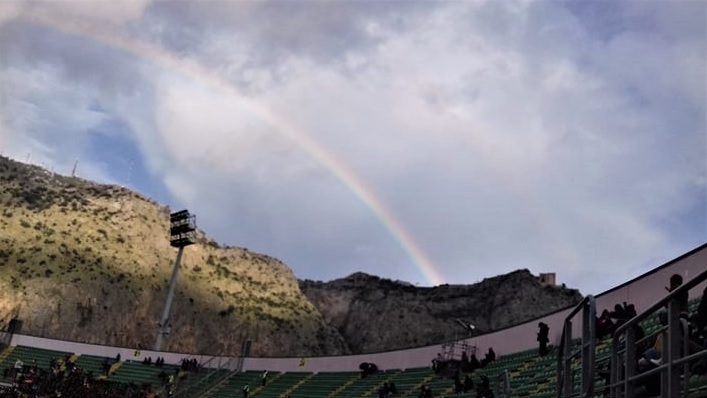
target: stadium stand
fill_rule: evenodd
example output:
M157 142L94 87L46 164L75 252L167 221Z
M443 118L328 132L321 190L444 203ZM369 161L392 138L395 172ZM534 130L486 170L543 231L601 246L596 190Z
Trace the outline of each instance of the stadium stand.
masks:
M363 396L376 396L378 390L385 382L389 383L395 375L401 372L398 370L390 370L388 371L382 371L368 376L364 378L360 378L354 382L343 386L340 390L337 391L335 395L338 397L347 398L355 398Z
M357 372L321 372L315 374L311 377L305 379L303 383L288 391L291 395L298 396L315 396L326 397L331 396L339 389L343 386L351 384L357 381L360 377Z
M185 378L179 378L177 381L175 396L182 397L188 397L197 396L201 393L211 390L215 388L231 375L231 371L227 369L204 369L203 371Z
M214 388L204 394L197 396L205 398L229 398L242 396L242 391L244 386L248 385L251 391L249 396L256 396L256 392L260 385L260 377L262 373L261 371L247 371L235 374L222 382Z
M271 371L268 383L265 387L261 386L261 371L246 371L232 376L206 394L192 391L189 396L221 398L241 397L244 384L251 387L250 397L269 398L284 397L288 394L298 398L329 397L354 398L377 397L379 388L385 383L395 382L399 392L398 397L418 397L421 385L429 385L436 397L454 396L459 398L476 397L477 391L461 394L455 394L452 380L438 377L430 367L399 370L387 370L362 378L358 372L322 372L318 373L296 372L279 373ZM557 397L556 380L557 373L556 362L557 348L551 347L550 354L544 357L538 357L536 348L502 356L487 366L470 374L475 385L479 385L482 374L494 381L502 371L509 371L513 397ZM18 358L25 363L35 363L40 367L48 370L52 360L60 358L73 358L76 365L96 374L100 374L106 358L88 355L77 355L72 353L21 346L9 347L0 354L0 366L10 369ZM181 374L179 367L167 365L162 368L147 366L139 362L128 360L107 377L110 381L140 385L145 383L157 386L161 384L160 372ZM597 343L596 350L597 363L610 356L610 337ZM691 396L703 396L692 393L704 393L707 388L704 378L693 376L690 380ZM652 315L640 323L647 331L654 330L659 326L658 315ZM602 391L604 385L603 380L597 378L594 391ZM699 301L693 299L689 308L694 311ZM581 339L574 339L572 345L579 345ZM4 378L5 383L12 379Z
M57 360L62 363L64 359L72 357L73 353L64 352L23 346L10 346L4 353L0 366L2 370L2 377L0 381L7 383L12 383L14 377L16 365L23 364L19 367L26 369L34 367L48 371L50 368L52 361Z
M302 383L306 379L312 376L312 373L296 372L288 372L286 373L282 373L270 380L265 388L263 388L255 393L254 396L261 398L274 398L283 396L291 392L294 388Z
M0 351L0 387L0 397L53 396L59 391L62 397L167 397L170 391L176 391L174 397L230 398L243 396L243 386L250 386L249 398L360 398L379 397L379 389L386 383L395 383L398 393L396 397L418 397L422 386L429 386L435 397L480 397L476 390L456 395L453 381L448 374L437 374L430 366L420 366L429 362L430 358L420 356L401 369L391 366L364 377L357 371L325 371L321 369L302 371L279 368L277 360L258 362L226 362L223 368L211 368L205 361L202 368L187 371L178 365L177 353L162 367L146 364L136 359L122 361L97 355L96 351L111 352L116 347L104 347L100 350L65 349L70 346L57 340L55 346L43 339L39 347L33 347L31 338L23 338L21 344L11 344ZM587 345L587 333L581 338L567 338L569 351L564 351L563 339L552 341L548 356L538 356L538 348L526 343L524 349L510 349L514 339L534 332L537 319L524 326L523 333L507 338L513 330L497 332L497 340L489 339L482 347L486 350L493 343L502 353L495 361L471 373L460 373L460 377L470 376L477 387L483 376L488 377L497 397L581 397L579 391L587 386L585 378L590 377L591 397L604 397L612 387L616 397L624 397L619 384L621 377L633 377L613 371L610 384L608 365L627 358L622 345L622 329L615 335L598 340L591 338L592 344ZM664 280L676 271L669 267L675 265L683 275L697 275L683 285L684 289L700 289L706 283L707 244L695 251L651 272L626 285L630 290L621 286L603 294L602 309L627 299L639 301L639 313L626 324L637 323L645 332L647 341L658 334L687 330L675 314L669 324L661 323L659 313L672 306L678 291L669 294L661 293ZM707 397L707 376L696 370L695 364L707 356L705 351L685 359L679 372L671 374L676 382L660 396L700 398ZM585 347L592 347L591 373L583 369L582 354L569 360L569 372L558 370L567 352L582 352ZM561 322L573 311L567 310L551 319L552 314L544 318L555 332L562 329ZM694 294L688 304L689 319L696 312L700 299ZM262 386L262 369L269 369L267 384ZM17 374L21 375L20 393L9 388L18 382ZM321 359L326 366L346 358ZM559 383L563 374L569 374L570 383ZM648 285L657 296L643 295ZM678 260L690 263L682 269ZM670 354L679 361L677 349ZM510 344L506 347L499 347L506 339ZM438 348L432 348L425 353L436 353ZM695 254L699 255L696 260L689 257ZM567 392L557 390L568 386ZM645 278L654 280L649 285Z

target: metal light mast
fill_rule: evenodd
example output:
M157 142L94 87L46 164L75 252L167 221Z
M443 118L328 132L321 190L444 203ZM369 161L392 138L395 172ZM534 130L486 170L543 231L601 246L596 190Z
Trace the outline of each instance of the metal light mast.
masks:
M188 210L184 210L170 214L170 245L179 249L169 283L168 291L164 309L158 325L159 329L154 348L155 351L161 351L163 340L170 332L171 326L169 321L170 311L173 300L183 253L185 247L195 243L196 233L196 216L190 214Z

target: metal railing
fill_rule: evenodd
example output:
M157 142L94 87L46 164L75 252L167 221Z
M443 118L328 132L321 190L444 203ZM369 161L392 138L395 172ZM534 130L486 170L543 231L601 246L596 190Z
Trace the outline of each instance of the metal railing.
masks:
M690 342L688 322L680 317L680 303L678 298L707 279L707 270L671 292L665 297L646 310L631 319L615 331L612 341L611 354L611 381L609 385L610 396L614 398L629 397L635 396L637 383L660 374L660 396L670 398L688 395L689 389L690 369L689 364L699 358L707 357L707 350L704 346L694 349ZM661 358L662 363L653 369L638 374L636 348L637 344L647 341L657 334L664 334ZM667 323L661 327L655 332L636 341L636 332L640 322L645 320L652 315L667 308ZM691 348L696 352L690 353ZM644 353L638 353L639 357Z
M225 369L232 369L235 362L237 365L239 362L239 357L227 357L224 363L223 361L223 357L215 356L199 365L201 371L208 371L206 375L191 382L184 383L177 386L177 390L174 394L175 398L179 397L183 398L189 396L200 389L207 389L213 384L217 384L216 380L220 381L224 376L222 371ZM195 378L195 375L190 375L190 378ZM218 363L212 363L217 359ZM234 367L238 370L238 366Z
M177 390L173 397L178 398L183 397L190 398L195 392L201 394L213 390L225 381L242 370L245 357L250 354L250 341L247 340L242 343L240 356L234 357L225 357L226 361L222 362L224 356L213 356L198 366L202 369L208 369L207 375L183 386L177 386ZM225 375L222 371L226 369L230 370ZM214 368L213 361L218 360Z
M500 373L497 377L497 396L500 398L511 398L512 391L510 381L510 375L508 370L504 370L504 371Z
M596 304L593 295L588 295L569 313L565 319L558 353L557 368L557 398L564 398L577 397L588 398L593 396L594 380L596 369L595 353L596 343ZM580 311L582 315L582 339L578 350L573 350L572 339L572 320ZM578 395L574 392L575 380L572 365L578 358L580 359L581 367L581 391Z

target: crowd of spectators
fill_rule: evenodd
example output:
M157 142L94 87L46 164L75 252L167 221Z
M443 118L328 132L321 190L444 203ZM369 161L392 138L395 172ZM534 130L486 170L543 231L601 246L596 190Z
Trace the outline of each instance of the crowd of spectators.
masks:
M33 361L29 365L17 360L12 368L5 368L3 377L12 379L12 385L0 387L0 398L58 398L63 397L108 398L115 397L156 398L157 393L150 384L141 385L117 383L106 380L113 364L120 361L120 354L113 360L107 358L102 365L103 374L97 375L76 365L70 356L60 359L52 359L48 369L39 366ZM473 352L470 357L464 350L460 361L444 358L440 352L432 362L432 369L438 373L453 372L454 393L467 393L476 389L479 398L494 398L488 376L482 375L479 383L475 386L470 374L496 360L496 354L490 346L485 356L480 362ZM638 323L633 326L636 356L635 371L641 374L661 365L667 333L668 315L665 309L658 313L660 330L655 336L647 339L643 329ZM681 356L707 348L707 290L706 286L696 313L690 317L688 309L688 295L686 290L675 296L679 306L680 327L687 326L689 353L681 352ZM615 305L613 311L605 310L596 319L596 333L599 340L613 335L616 330L638 314L634 305L625 302ZM163 371L160 376L165 386L171 386L180 372L198 372L199 366L197 359L185 359L181 360L181 367L171 375ZM652 396L660 393L660 378L657 372L655 377L648 377L636 385L642 393ZM549 354L547 349L549 326L540 321L537 338L540 357ZM396 397L397 391L394 382L385 382L378 390L378 398ZM707 374L707 358L690 363L692 373ZM363 362L359 366L362 378L375 373L379 370L375 364ZM667 290L669 294L679 288L683 282L682 277L677 274L671 276ZM428 384L420 386L419 398L433 397L433 393ZM154 366L161 367L165 364L164 358L158 357L154 362ZM151 356L142 360L145 366L152 366L153 362ZM267 385L267 371L262 374L262 386ZM243 389L244 397L248 397L250 389L247 384ZM462 372L467 373L462 379ZM608 374L608 369L603 374Z
M151 366L154 362L154 366L158 367L162 367L164 364L164 358L160 357L159 357L153 361L152 357L145 357L143 361L143 365L146 365Z
M198 372L199 368L198 360L196 358L190 359L185 359L187 358L181 360L181 370L183 371ZM162 359L162 364L164 364L164 359Z
M18 359L11 368L4 369L3 373L4 379L12 381L0 389L0 398L99 398L124 397L128 396L134 398L157 398L162 391L169 396L176 386L176 378L186 378L189 373L198 372L199 368L197 359L183 359L180 368L174 368L174 372L163 370L157 377L154 384L146 383L139 385L132 383L118 383L107 379L114 364L121 361L119 354L114 358L105 358L100 367L101 371L97 374L77 366L69 354L64 358L53 358L49 363L49 368L38 366L33 359L29 365ZM143 360L143 365L161 368L166 364L164 358L159 357L153 362L150 356Z
M681 356L692 354L707 348L707 288L705 288L696 313L690 317L689 310L688 290L684 290L678 293L674 297L678 304L679 315L678 337ZM668 335L668 310L664 308L658 312L659 327L657 332L646 337L646 333L640 325L636 324L632 327L634 336L636 357L633 366L637 374L648 372L662 365L664 349ZM621 306L617 305L613 312L604 311L597 321L597 333L599 338L609 335L613 335L615 330L637 314L634 307L625 303ZM661 395L661 373L653 373L641 378L635 383L636 397L649 397ZM707 359L703 358L689 362L689 369L692 374L707 375ZM674 274L670 278L666 291L670 294L682 286L683 280L679 274ZM607 367L601 372L608 385L610 368ZM605 397L608 393L608 389L604 389ZM680 368L681 375L685 368ZM619 341L623 343L623 335ZM686 341L683 336L688 336Z
M0 388L0 398L59 398L64 397L99 398L115 398L129 396L139 398L153 398L157 395L150 385L139 386L132 384L115 383L104 379L90 371L86 371L75 363L68 357L63 359L53 359L49 365L49 369L40 367L34 362L28 365L18 360L7 376L11 376L12 380L11 385Z
M384 398L395 397L397 394L397 388L394 382L385 382L378 390L378 397L380 398Z
M496 353L490 346L483 359L479 360L473 352L470 357L465 350L461 352L461 360L446 358L440 352L432 362L432 370L440 377L452 378L454 385L454 389L456 393L467 393L476 387L476 391L479 398L493 398L493 393L491 389L488 385L488 379L484 379L485 375L481 377L482 382L476 386L469 375L479 369L484 368L496 360ZM427 385L422 387L420 393L420 397L429 396L424 394L433 394ZM461 373L467 373L462 380ZM428 387L428 389L423 388Z

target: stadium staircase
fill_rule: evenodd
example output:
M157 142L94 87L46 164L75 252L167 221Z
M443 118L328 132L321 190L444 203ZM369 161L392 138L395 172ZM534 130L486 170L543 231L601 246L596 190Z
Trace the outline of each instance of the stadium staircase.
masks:
M106 379L108 376L104 374L103 367L103 363L107 360L111 361L109 358L90 355L78 355L74 362L78 366L83 368L86 373L90 373L97 376L100 379Z
M401 370L389 370L387 371L379 372L375 374L369 375L364 378L360 378L355 382L338 391L334 394L336 397L347 398L358 398L364 396L377 396L377 392L380 386L386 383L390 383L395 375L399 374Z
M278 397L283 398L287 396L292 394L293 390L294 391L309 380L314 377L315 373L302 373L303 377L295 382L295 383L278 396Z
M358 372L319 372L305 379L300 383L289 390L286 394L291 394L297 397L319 397L321 398L333 396L336 391L343 385L357 381L360 377Z
M240 371L242 364L242 358L230 358L222 363L222 357L214 356L199 365L199 370L196 374L191 374L186 379L182 378L178 380L176 393L172 394L174 398L187 398L194 397L214 387L227 378L233 373L232 368L235 362L235 369Z
M350 379L342 385L337 388L337 389L327 396L327 398L329 398L337 396L344 390L355 383L360 380L360 375L357 374L356 376Z
M230 398L242 396L242 390L245 385L250 386L250 396L253 397L257 389L261 382L261 371L245 371L247 372L232 373L231 376L223 380L216 386L198 396L202 398Z
M287 390L308 376L311 373L293 372L286 373L280 373L269 379L266 386L257 388L251 396L254 396L260 398L275 398L284 395Z
M419 395L420 386L434 379L436 376L430 368L424 367L426 368L413 368L404 370L399 373L394 375L390 380L390 381L395 383L397 389L401 396ZM382 383L376 387L374 391L370 396L377 396L377 389L384 384Z

